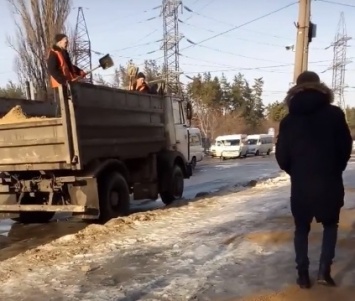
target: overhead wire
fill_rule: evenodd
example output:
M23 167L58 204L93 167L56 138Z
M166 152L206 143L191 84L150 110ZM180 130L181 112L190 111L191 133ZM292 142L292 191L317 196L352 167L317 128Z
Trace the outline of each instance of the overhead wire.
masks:
M285 47L285 45L271 43L256 41L257 40L245 39L247 38L233 36L226 34L227 37L236 40L244 41L261 45L263 45L280 48ZM216 31L206 28L199 26L197 26L193 24L187 23L179 19L178 21L182 24L202 30L212 33L216 33ZM312 50L324 50L324 48L320 47L311 47ZM286 40L294 40L290 38ZM285 39L287 38L282 38Z
M120 21L125 20L129 18L131 18L141 14L143 14L154 11L162 6L161 5L148 9L146 9L142 11L138 11L134 13L127 15L126 15L122 17L116 18L113 20L111 20L102 24L101 22L98 26L97 25L94 27L99 27L104 26L111 25L116 23L116 21Z
M265 59L254 57L252 57L244 55L231 52L222 50L217 48L212 47L203 45L196 45L199 47L207 49L221 53L222 53L234 56L240 57L257 61L262 61L275 63L279 63L281 62L277 61Z
M200 41L180 49L180 51L196 46L220 36L224 35L235 30L245 26L253 23L270 16L286 9L298 3L298 1L296 1L282 7L278 9L272 11L266 14L260 16L256 18L250 20L239 25L233 27L229 29L211 36ZM161 57L157 58L160 59L160 58Z
M355 5L348 4L335 1L323 0L315 0L318 2L322 2L332 4L346 7L350 7L355 8Z
M229 29L214 35L210 37L204 39L197 43L195 44L201 44L208 41L225 34L233 31L240 28L270 16L286 9L298 3L298 1L297 1L289 4L278 9L272 11L268 13L258 17L250 20L239 25L233 27ZM192 45L190 45L180 50L184 50L194 46Z
M199 11L202 11L203 10L213 2L216 0L211 0L211 1L204 5L203 7L199 8ZM185 21L190 20L193 16L194 15L191 15L184 20ZM198 0L194 2L193 5L197 3L199 0ZM186 8L184 5L185 10ZM190 8L187 9L189 11L188 9Z
M290 67L294 65L293 63L289 63L287 64L271 65L263 66L249 67L245 67L231 66L225 65L225 67L230 67L228 68L223 69L205 70L200 70L183 72L182 74L195 74L207 72L215 73L216 72L224 72L239 71L243 71L262 70L263 72L280 73L290 73L286 71L274 70L268 70L266 69L279 68L286 67ZM331 60L321 60L317 61L310 61L309 64L323 63L333 61ZM105 76L115 75L112 73L110 74L106 74ZM223 64L220 65L223 66Z
M158 40L149 42L143 43L138 44L126 47L120 49L112 50L113 53L135 48L139 47L144 46L155 44L160 42L164 40L162 39Z

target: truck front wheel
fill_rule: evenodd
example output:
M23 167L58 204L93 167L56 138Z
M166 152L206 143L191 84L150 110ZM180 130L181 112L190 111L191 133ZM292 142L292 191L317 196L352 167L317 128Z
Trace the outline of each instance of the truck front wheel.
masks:
M162 180L163 182L161 186L160 193L161 198L163 203L167 205L168 205L175 201L176 200L181 199L183 194L184 188L184 177L183 172L180 166L176 165L174 165L174 167L169 171L165 172L162 176Z
M126 179L120 174L115 172L107 176L101 181L100 180L99 191L100 215L99 220L102 224L113 218L120 216L125 216L129 214L130 210L130 199L129 188Z

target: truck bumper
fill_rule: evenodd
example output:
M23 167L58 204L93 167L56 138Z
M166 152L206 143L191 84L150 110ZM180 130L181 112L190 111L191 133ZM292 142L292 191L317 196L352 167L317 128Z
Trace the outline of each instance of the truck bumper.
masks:
M14 204L12 205L0 205L0 212L7 213L29 212L33 211L62 212L83 213L87 211L86 207L84 206L68 205L61 206L55 205L18 205Z
M41 199L39 200L36 195L39 192L49 196L51 194L57 194L47 182L47 180L40 181L37 183L36 190L31 190L30 180L20 182L21 185L26 188L26 201L19 201L19 192L13 191L8 185L0 184L0 214L18 214L22 212L61 212L72 213L81 218L94 219L99 216L98 187L96 178L90 177L86 178L61 177L63 178L58 178L65 187L67 192L65 201L61 199L48 199L46 203Z

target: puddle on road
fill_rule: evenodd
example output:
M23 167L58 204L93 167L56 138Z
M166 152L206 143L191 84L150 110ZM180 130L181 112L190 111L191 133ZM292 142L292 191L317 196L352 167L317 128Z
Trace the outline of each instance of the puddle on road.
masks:
M355 287L351 288L342 287L334 288L330 288L318 286L314 286L309 290L302 290L297 287L292 286L284 290L279 292L259 294L251 296L244 298L232 299L234 298L224 299L218 299L221 301L286 301L326 301L332 301L336 300L347 301L353 301L355 293Z

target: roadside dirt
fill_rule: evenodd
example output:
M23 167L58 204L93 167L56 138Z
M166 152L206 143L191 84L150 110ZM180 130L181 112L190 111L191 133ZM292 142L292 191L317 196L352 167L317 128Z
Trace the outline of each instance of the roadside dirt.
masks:
M292 242L293 238L293 220L291 216L281 216L270 220L270 224L284 228L283 230L270 230L259 232L252 232L246 235L244 238L252 242L265 245L266 244L281 244L288 243ZM349 232L355 229L355 209L342 209L340 217L338 246L346 248L355 249L355 237L348 237ZM313 221L309 238L310 243L321 241L322 235L322 224ZM343 235L342 234L343 232L347 232Z
M325 301L332 301L336 300L347 301L353 301L355 294L355 287L344 286L340 285L336 288L327 288L314 284L310 290L302 290L295 285L289 286L283 289L271 292L267 291L249 295L243 298L229 298L213 299L213 301L301 301L316 301L320 300ZM272 225L273 229L254 232L249 233L244 236L245 239L262 247L275 246L288 245L292 250L293 232L293 220L291 216L279 216L269 220L268 226ZM337 246L337 253L352 252L355 248L355 235L354 231L355 219L355 209L343 209L341 212L339 227L339 236ZM309 240L311 245L316 246L320 246L322 238L322 225L313 221ZM341 276L349 265L349 258L341 259L337 258L332 270L336 281L341 282ZM310 276L314 281L315 275ZM278 229L274 226L278 225Z
M315 286L310 290L302 290L296 287L290 287L282 291L275 293L266 293L248 297L240 299L226 299L223 301L301 301L333 301L337 300L342 301L353 301L355 294L355 288L344 288L342 287L333 289L319 286Z
M50 119L44 116L40 117L28 117L23 111L21 106L17 105L8 112L5 116L0 119L0 124L5 124L21 122L37 121L45 119Z

